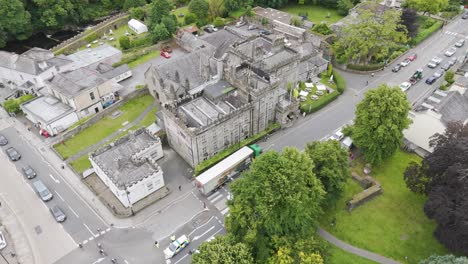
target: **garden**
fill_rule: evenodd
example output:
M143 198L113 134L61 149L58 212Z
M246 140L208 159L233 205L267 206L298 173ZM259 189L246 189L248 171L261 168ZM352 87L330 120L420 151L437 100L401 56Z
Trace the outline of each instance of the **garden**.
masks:
M327 209L324 216L321 220L321 226L338 238L355 246L393 259L405 263L416 263L432 254L444 255L447 251L434 237L435 222L428 219L422 210L427 197L412 192L407 188L403 179L403 172L411 161L421 162L418 156L401 151L397 151L393 156L379 166L372 169L371 175L382 184L383 193L379 196L350 212L347 211L346 202L355 194L363 190L360 185L350 179L347 184L342 196L335 206ZM353 162L351 170L361 173L364 166L362 160L358 159Z
M338 14L336 8L329 8L317 5L306 4L302 5L296 4L291 4L284 7L280 8L280 10L294 15L301 16L306 16L308 20L316 24L323 23L321 22L326 22L327 24L331 24L335 23L340 20L343 16Z

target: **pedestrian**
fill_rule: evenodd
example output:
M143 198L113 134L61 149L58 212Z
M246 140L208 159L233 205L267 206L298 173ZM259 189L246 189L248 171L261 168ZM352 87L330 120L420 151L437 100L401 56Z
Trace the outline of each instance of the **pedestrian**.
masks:
M61 168L64 169L65 169L65 167L62 163Z
M27 131L31 131L31 127L29 125L27 129L29 130Z
M78 243L78 247L81 248L83 247L82 243Z
M101 255L104 255L104 250L102 249L100 249L99 252Z
M204 201L203 206L205 209L206 207L206 203Z
M159 248L159 244L158 241L155 241L154 243L157 248Z
M179 187L179 191L181 191L181 185L179 185L178 189Z
M117 263L117 260L114 258L112 258L111 261L113 263Z
M371 77L374 77L374 73L371 73Z
M366 82L366 85L370 84L369 83L368 79Z

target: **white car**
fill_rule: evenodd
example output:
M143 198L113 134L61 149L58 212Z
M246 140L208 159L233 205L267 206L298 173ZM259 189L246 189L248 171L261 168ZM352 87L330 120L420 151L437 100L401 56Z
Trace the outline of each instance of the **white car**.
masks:
M438 66L442 61L442 59L438 57L435 57L426 65L430 68L434 68Z
M465 39L461 39L455 43L455 47L462 47L464 44L465 43Z
M450 57L454 55L456 53L457 49L453 47L449 48L444 54L445 56Z
M334 135L335 138L339 141L341 141L344 137L344 135L341 129L337 131L336 131Z
M403 92L407 91L411 86L411 83L407 82L404 82L400 84L399 87Z
M401 62L400 63L401 66L405 67L409 65L411 61L408 59L406 59Z
M1 231L0 232L0 250L4 249L7 245L6 239L5 238Z
M164 251L165 258L168 259L172 258L174 256L187 246L190 242L190 241L186 235L183 235L181 236L170 244Z

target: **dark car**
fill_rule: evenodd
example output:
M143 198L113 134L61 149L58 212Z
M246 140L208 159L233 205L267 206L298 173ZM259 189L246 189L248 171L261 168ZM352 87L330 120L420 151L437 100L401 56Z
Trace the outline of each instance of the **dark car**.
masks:
M425 80L426 84L432 85L430 84L433 84L437 79L437 78L433 76L432 76Z
M397 72L403 67L399 64L396 65L392 68L392 72Z
M272 33L269 31L265 30L261 30L259 33L262 35L269 35Z
M18 161L21 157L21 156L17 150L12 147L11 147L7 149L6 148L6 152L8 156L10 159L10 160L14 161Z
M50 211L54 218L57 222L64 222L66 219L67 218L64 212L56 205L52 207L51 206Z
M8 141L6 137L0 134L0 146L4 146L8 144Z
M32 179L36 177L36 172L31 168L32 167L28 165L28 166L22 168L22 171L25 177L29 179Z
M468 19L468 12L466 12L462 15L462 19Z

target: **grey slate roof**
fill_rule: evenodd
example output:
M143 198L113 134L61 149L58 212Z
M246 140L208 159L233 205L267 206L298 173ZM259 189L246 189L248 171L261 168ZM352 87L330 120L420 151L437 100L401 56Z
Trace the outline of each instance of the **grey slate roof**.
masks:
M442 121L446 123L453 121L460 121L464 122L464 121L468 120L468 92L463 95L457 91L453 91L448 93L448 94L445 98L441 98L441 102L435 106L437 110L442 116Z
M216 51L214 55L215 58L221 58L226 52L233 43L237 42L242 39L242 38L226 30L220 30L217 32L203 35L200 38L212 45L216 48Z
M99 62L88 66L87 68L97 72L107 79L111 79L121 74L130 70L127 64L122 65L115 68L108 64Z
M58 74L48 81L61 93L67 96L73 96L78 94L85 90L95 87L109 80L105 78L98 73L90 69L84 68L80 68L73 71Z
M53 53L47 50L42 49L38 48L33 48L20 55L4 51L0 51L0 67L10 69L21 72L27 73L33 75L38 75L43 72L52 67L55 66L59 67L73 62L64 56L55 57Z

